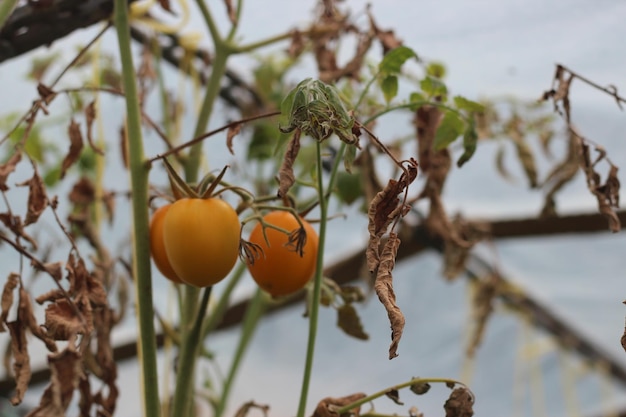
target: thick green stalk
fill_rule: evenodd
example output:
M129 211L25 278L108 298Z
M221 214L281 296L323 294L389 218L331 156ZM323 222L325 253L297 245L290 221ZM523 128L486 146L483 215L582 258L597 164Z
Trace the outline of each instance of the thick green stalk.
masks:
M215 329L223 317L225 312L229 305L232 293L244 275L246 268L246 264L241 261L228 279L227 286L222 292L215 308L211 310L211 315L204 321L201 333L201 338L203 339L207 337L209 333Z
M181 416L194 416L188 413L193 405L194 391L194 365L200 345L200 336L202 325L206 312L212 289L212 287L208 287L203 291L203 296L191 328L186 334L184 341L181 347L179 363L177 371L176 385L172 405L172 416L176 417Z
M215 411L215 417L222 417L226 407L236 375L238 371L245 353L249 345L265 306L263 291L258 288L248 307L243 322L239 342L227 377L223 385L223 389L220 400Z
M323 184L323 172L321 156L321 144L317 141L317 168L318 190L320 213L319 244L313 293L311 308L309 314L309 332L303 380L297 417L304 417L306 410L306 405L311 377L317 331L322 278L323 280L323 264L326 233L327 214L328 200L325 195Z
M126 0L115 0L115 9L114 16L122 65L123 85L126 101L128 147L132 194L133 228L133 268L139 331L138 335L139 359L141 374L143 415L151 417L160 415L160 409L156 353L156 342L153 318L153 311L148 210L148 182L149 168L144 159L140 109L136 86L135 74L130 45L130 36L128 16L128 5Z

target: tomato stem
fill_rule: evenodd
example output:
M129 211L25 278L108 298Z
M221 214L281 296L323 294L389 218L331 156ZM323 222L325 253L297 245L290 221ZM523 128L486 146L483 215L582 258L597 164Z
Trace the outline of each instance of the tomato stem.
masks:
M303 379L297 417L304 417L306 410L306 406L310 382L311 377L317 331L319 309L323 276L324 250L326 231L328 199L326 197L324 192L321 144L316 141L318 194L320 201L320 215L319 242L311 308L309 314L309 331L307 349Z
M142 407L144 416L160 416L160 407L156 355L156 341L153 317L152 283L151 278L148 202L148 183L149 167L145 164L141 123L141 115L130 43L130 30L128 12L128 4L126 0L115 0L114 17L122 66L122 79L126 102L129 161L132 191L133 233L133 270L138 317L139 362L141 371Z
M262 315L266 305L264 292L259 288L256 291L246 311L242 326L240 337L231 366L223 386L223 390L215 412L215 417L222 417L225 410L235 377L238 371L245 353L249 345L259 320Z

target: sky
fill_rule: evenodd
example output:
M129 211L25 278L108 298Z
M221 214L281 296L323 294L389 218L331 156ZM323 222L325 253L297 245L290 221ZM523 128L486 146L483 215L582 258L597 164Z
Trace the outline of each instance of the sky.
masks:
M393 28L398 37L425 59L443 61L448 69L447 83L451 91L471 98L512 96L534 101L550 86L557 62L604 86L611 84L626 92L624 51L626 3L606 0L502 0L449 1L373 0L370 6L380 28ZM440 266L435 254L426 254L417 261L400 265L397 273L399 301L414 316L399 358L387 363L384 355L389 337L385 314L373 299L362 311L373 337L366 345L346 338L335 329L331 313L323 312L320 346L309 405L326 395L340 396L360 390L371 392L412 376L449 374L458 376L464 362L458 352L468 309L454 307L467 304L467 288L459 282L448 285L439 278ZM620 279L626 266L624 258L615 248L626 243L623 237L601 235L589 245L585 237L549 240L508 241L498 245L498 256L508 272L598 340L616 355L620 353L612 338L623 324L623 312L615 301L624 297ZM262 324L255 340L258 346L244 362L244 375L233 396L231 416L238 404L250 399L272 404L271 416L294 415L300 381L305 323L298 308ZM486 147L459 173L451 179L447 190L450 207L474 215L521 215L537 212L543 196L500 181L478 189L473 184L494 179L493 148ZM480 415L505 415L521 391L510 379L515 372L511 365L520 359L514 349L523 330L515 319L503 313L490 328L481 358L493 366L475 377ZM588 135L606 146L616 163L626 164L626 154L623 149L626 120L612 99L578 82L571 88L575 122ZM239 38L246 41L267 37L305 23L314 5L314 1L245 1ZM0 81L5 99L0 100L0 114L15 109L24 109L33 99L32 85L21 82L30 60L36 53L0 65ZM580 177L577 184L567 189L560 202L566 211L594 210L594 206ZM336 224L332 230L358 248L363 240L362 221ZM138 415L137 386L131 383L122 391L120 417ZM236 334L229 332L215 338L214 349L224 353L224 368L229 362ZM603 405L591 398L599 383L584 381L585 394L580 396L581 410L591 412ZM436 391L430 398L418 401L431 416L440 413L444 391ZM546 408L554 415L562 415L566 401L546 401ZM363 20L366 1L344 1ZM136 376L136 365L124 365L120 380L129 381ZM245 76L251 61L235 59L231 66ZM69 38L68 45L86 40L90 31L82 31ZM203 30L198 12L192 14L191 30ZM312 70L303 64L294 75L312 76ZM343 249L338 238L336 247L330 244L329 253L336 256ZM569 259L588 259L581 267L570 265ZM564 361L580 367L576 360L566 355ZM558 374L547 372L546 380L558 379ZM106 47L114 47L114 38L109 35ZM534 408L518 415L538 415ZM544 340L545 335L531 334L530 338ZM218 22L225 29L227 21L222 17ZM558 362L557 357L536 359ZM160 295L159 302L167 302L167 295ZM210 46L205 33L202 44Z

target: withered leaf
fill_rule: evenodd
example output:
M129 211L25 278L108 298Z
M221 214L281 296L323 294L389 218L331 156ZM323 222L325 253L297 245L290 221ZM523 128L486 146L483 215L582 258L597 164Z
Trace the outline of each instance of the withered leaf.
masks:
M364 330L360 319L354 307L350 304L344 304L337 309L337 326L343 330L346 334L361 340L369 340L369 335Z
M227 13L230 21L233 25L236 24L237 20L237 16L235 8L233 5L232 0L224 0L224 1L226 8Z
M24 239L30 243L35 250L37 249L37 242L29 235L25 232L21 217L14 215L8 213L0 213L0 221L16 235Z
M278 196L282 198L286 196L290 188L295 182L295 177L293 171L293 167L300 148L300 142L301 130L296 129L289 143L278 174L279 184Z
M0 164L0 191L6 191L10 188L6 184L7 179L10 174L16 169L16 165L20 162L22 154L21 151L18 150L11 156L5 164Z
M56 340L68 340L76 335L85 333L85 326L82 321L80 316L76 314L75 306L72 306L68 300L63 298L58 300L47 307L45 311L45 326L48 336Z
M430 390L431 386L428 382L416 382L410 386L410 390L417 395L423 395L427 393Z
M395 261L398 249L400 244L400 240L396 234L392 232L384 246L380 259L374 288L379 299L386 309L391 326L392 331L391 336L392 341L389 350L389 360L398 356L397 351L398 345L403 332L405 321L404 315L396 303L396 297L393 288L393 282L392 271L395 265Z
M68 154L65 157L62 163L61 170L61 178L64 178L67 170L79 159L83 146L83 140L82 135L79 124L72 119L68 128L68 132L70 140L70 146Z
M243 125L239 123L229 127L227 131L227 139L226 141L227 147L229 151L232 155L234 155L233 144L233 140L236 135L240 133L242 126Z
M115 212L116 203L115 194L113 191L108 191L103 193L102 197L102 201L105 209L107 219L110 225L114 224L113 223Z
M298 30L293 30L291 33L291 42L289 47L287 51L289 57L295 59L301 55L305 48L304 37L303 39L302 33Z
M57 93L55 92L49 87L40 82L39 82L37 86L37 89L38 93L43 101L46 105L50 104L55 97L56 97Z
M446 417L472 417L474 413L473 408L474 398L472 393L466 388L460 387L453 390L448 400L445 402L444 407L446 413Z
M24 226L35 223L48 205L49 200L48 199L43 181L36 168L32 178L25 182L17 185L20 186L29 186L28 209L24 223Z
M61 352L47 356L51 373L50 382L41 399L38 407L30 412L26 417L63 417L72 399L74 390L78 387L79 382L83 374L80 354L72 349L68 348Z
M95 121L96 117L95 101L91 101L87 106L84 111L86 120L87 128L86 127L87 135L87 139L89 144L93 151L100 155L104 155L104 151L96 146L93 136L92 132L93 122Z
M83 205L89 205L95 201L95 187L91 181L91 180L86 177L81 177L73 186L71 191L68 196L69 201L74 204Z
M385 395L398 405L404 405L404 403L400 401L399 395L399 391L396 389L392 389L385 392Z
M470 340L467 351L468 356L473 357L483 338L487 322L491 316L493 311L493 303L498 291L500 281L497 275L493 275L478 281L476 290L473 299L473 310L472 314L474 323L471 333Z
M6 332L4 325L8 317L9 311L12 306L13 302L13 292L19 283L20 279L20 275L15 273L10 273L5 284L3 288L1 299L1 310L2 308L0 319L0 332Z
M170 12L171 14L172 10L171 8L170 1L169 0L158 0L159 4L164 10Z
M397 38L393 30L381 30L376 24L370 9L368 7L367 11L370 23L370 26L372 30L381 44L383 49L383 55L387 54L387 52L400 46L403 44L401 40Z
M19 302L18 306L17 319L30 330L32 334L44 342L49 351L53 352L57 352L57 347L54 341L49 337L47 335L37 321L35 317L29 293L21 286L19 289Z
M245 403L239 408L235 414L235 417L246 417L250 410L254 408L256 408L262 411L264 416L266 417L270 407L267 405L256 404L255 402L251 401Z
M120 152L122 160L123 166L127 169L129 168L128 147L128 142L125 125L121 126L119 131L120 133Z
M367 396L363 393L356 393L348 396L339 398L327 397L321 400L318 404L314 412L312 417L340 417L336 410L339 408L349 405ZM360 406L350 410L351 417L359 417L360 411Z
M428 174L431 166L431 156L434 151L433 147L435 136L442 119L442 112L436 106L420 106L416 112L414 122L416 129L416 133L418 144L418 157L420 168L423 173Z
M13 358L13 375L16 381L15 395L10 399L13 406L20 404L27 389L31 377L30 358L28 352L26 334L26 329L24 325L20 320L7 323L11 338L11 351Z

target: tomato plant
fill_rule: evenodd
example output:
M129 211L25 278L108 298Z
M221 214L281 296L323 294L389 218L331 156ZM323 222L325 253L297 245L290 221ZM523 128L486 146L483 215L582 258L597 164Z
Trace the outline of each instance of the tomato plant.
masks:
M262 223L258 223L253 230L249 238L250 242L260 246L264 254L247 266L253 278L259 286L273 296L282 296L291 294L304 287L307 282L311 279L315 271L318 246L318 236L312 225L305 220L301 219L306 235L306 240L303 245L301 255L293 248L288 235L271 227L266 227L265 232L267 242L264 236ZM278 227L292 233L299 229L300 225L294 214L286 211L273 211L262 217L265 223Z
M183 282L178 276L172 267L167 256L164 240L163 224L165 217L169 210L172 204L168 204L157 209L153 215L150 224L150 245L152 258L159 271L167 278L175 283L181 283Z
M220 281L230 272L238 257L240 238L240 224L236 211L226 202L217 198L202 199L196 198L183 198L172 204L164 219L164 241L167 257L177 275L186 283L198 287L206 287L215 284Z

